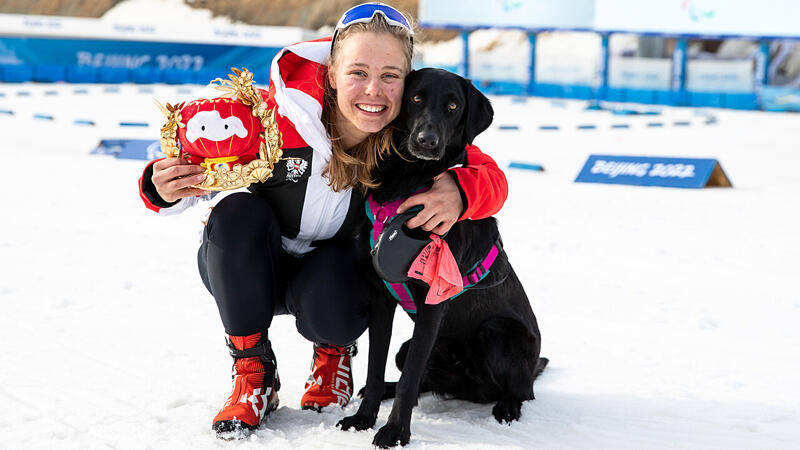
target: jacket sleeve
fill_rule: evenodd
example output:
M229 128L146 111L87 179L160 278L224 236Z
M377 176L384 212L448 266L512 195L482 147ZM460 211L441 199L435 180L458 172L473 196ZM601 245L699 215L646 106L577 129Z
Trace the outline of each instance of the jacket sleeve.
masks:
M174 202L167 202L159 195L152 182L153 164L161 159L150 161L146 167L138 183L140 197L147 208L162 215L171 215L179 213L198 203L199 199L208 200L212 198L218 192L212 192L211 194L198 197L188 197L180 199Z
M170 203L161 198L152 182L153 168L153 164L162 159L158 159L149 162L145 168L141 177L139 180L139 194L146 207L152 211L159 212L161 208L167 208L178 203L178 201Z
M508 184L505 175L492 158L481 151L477 146L469 145L466 149L466 161L463 167L452 168L448 171L454 175L461 194L464 211L458 220L487 218L497 213L502 207L508 195Z

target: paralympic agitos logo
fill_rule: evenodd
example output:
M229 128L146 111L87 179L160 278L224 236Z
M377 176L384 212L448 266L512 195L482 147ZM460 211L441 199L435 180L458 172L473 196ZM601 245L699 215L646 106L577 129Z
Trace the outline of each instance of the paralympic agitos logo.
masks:
M512 11L521 7L523 2L522 0L496 0L496 3L499 4L503 11L507 13Z
M705 7L702 4L703 2L699 0L683 0L681 9L687 13L690 19L694 22L698 22L711 19L715 16L716 12L713 8Z

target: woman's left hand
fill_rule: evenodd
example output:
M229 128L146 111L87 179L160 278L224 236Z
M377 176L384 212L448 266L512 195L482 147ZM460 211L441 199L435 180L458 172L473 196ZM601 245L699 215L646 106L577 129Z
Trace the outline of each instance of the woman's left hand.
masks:
M463 212L463 206L460 192L452 174L445 172L435 177L432 189L408 198L398 208L399 214L415 206L422 205L424 209L406 222L406 226L410 228L420 227L424 230L443 236L454 225Z

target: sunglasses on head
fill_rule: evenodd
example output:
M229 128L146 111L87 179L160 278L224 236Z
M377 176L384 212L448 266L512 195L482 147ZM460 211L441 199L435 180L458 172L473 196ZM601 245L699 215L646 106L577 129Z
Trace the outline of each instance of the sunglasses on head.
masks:
M389 25L402 27L409 32L413 44L413 31L411 26L406 17L401 13L392 7L386 4L374 2L375 3L366 3L358 5L348 10L343 14L338 22L332 39L331 46L332 50L339 31L355 23L367 23L371 21L376 14L381 14Z

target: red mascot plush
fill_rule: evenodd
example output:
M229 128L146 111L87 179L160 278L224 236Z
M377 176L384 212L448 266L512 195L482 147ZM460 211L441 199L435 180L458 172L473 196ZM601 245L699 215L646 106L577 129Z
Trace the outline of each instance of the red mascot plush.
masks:
M225 190L245 187L254 182L263 182L271 176L274 165L281 157L281 136L277 129L274 110L267 110L261 91L252 87L252 74L246 69L233 69L234 73L226 80L216 79L218 89L226 93L222 97L211 99L197 99L185 104L159 106L168 120L161 130L161 147L166 157L181 157L206 169L204 181L194 187L209 190Z

